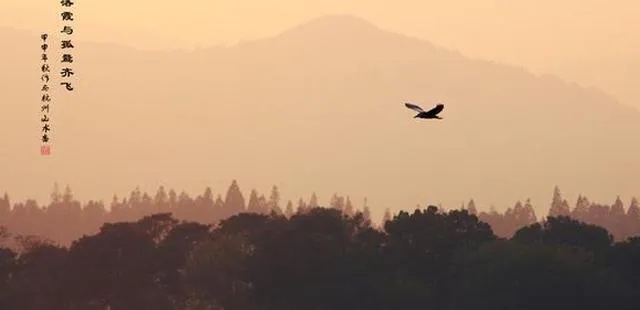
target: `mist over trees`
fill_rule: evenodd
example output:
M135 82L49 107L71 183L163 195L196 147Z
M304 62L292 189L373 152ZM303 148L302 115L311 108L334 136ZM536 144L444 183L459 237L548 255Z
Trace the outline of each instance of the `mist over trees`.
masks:
M81 204L75 197L69 186L61 187L55 183L48 204L39 204L34 200L29 199L23 202L12 202L6 192L0 199L0 225L16 236L45 238L63 245L67 245L86 234L96 234L103 224L137 220L145 216L160 213L171 213L176 219L197 222L203 224L217 223L221 220L245 212L263 214L275 213L289 217L297 212L314 208L319 206L319 199L313 191L308 198L300 197L296 200L283 200L279 188L274 185L268 193L259 193L255 188L245 193L236 180L232 180L228 189L221 194L215 194L212 188L208 187L200 194L192 196L183 191L179 193L174 190L160 186L155 193L141 192L139 188L134 188L127 197L114 196L108 205L101 201L90 200ZM579 195L575 203L570 203L563 197L559 188L555 187L552 194L547 215L552 217L565 216L587 223L597 225L607 229L613 236L615 240L624 240L633 236L640 236L640 205L634 196L627 205L618 197L610 205L590 201L585 195ZM467 203L459 206L491 226L493 232L499 237L510 238L519 229L544 219L546 215L537 215L529 199L517 201L503 212L497 212L494 207L486 208L478 207L472 198ZM393 215L387 208L381 219L370 219L371 215L367 201L355 202L348 195L344 196L336 193L327 198L326 206L340 211L349 216L361 211L366 219L379 224L389 221Z

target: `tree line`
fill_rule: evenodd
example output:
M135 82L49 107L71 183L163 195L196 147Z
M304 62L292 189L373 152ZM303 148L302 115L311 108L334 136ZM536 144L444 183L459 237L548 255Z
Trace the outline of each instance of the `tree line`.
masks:
M263 214L275 213L289 217L296 212L320 206L315 192L306 200L301 197L295 202L290 200L283 204L278 186L273 186L267 197L253 188L246 199L236 180L233 180L223 197L220 193L215 195L210 187L205 188L204 193L192 197L183 191L178 194L174 189L166 190L163 186L159 187L155 194L149 194L136 188L126 197L119 198L116 194L107 208L102 201L91 200L83 204L76 199L68 185L61 191L56 183L48 204L40 205L33 199L29 199L24 202L12 203L7 193L0 200L0 224L16 235L24 237L45 237L60 244L67 245L83 235L96 233L103 224L127 221L134 221L145 216L158 213L172 213L177 219L205 223L216 223L223 219L244 212ZM548 212L548 216L568 216L586 223L598 225L610 231L616 240L623 240L629 237L640 235L640 209L637 198L633 198L626 209L619 196L612 205L590 202L585 196L579 196L574 208L570 207L566 199L563 199L559 188L555 187ZM480 211L472 198L467 204L461 207L491 226L496 235L508 239L520 228L538 222L534 208L529 200L522 202L518 201L504 212L497 212L493 207ZM334 194L325 205L343 212L349 216L359 211L370 221L370 211L366 199L356 207L349 197ZM387 209L382 219L374 222L386 222L394 215Z
M323 309L537 309L640 309L640 271L640 237L616 242L605 228L561 216L548 218L517 230L511 238L500 238L493 233L491 226L466 210L444 211L434 206L412 212L401 211L379 227L373 227L361 211L350 216L334 208L313 207L295 212L290 216L273 212L266 214L242 212L213 224L178 220L169 213L156 213L137 220L103 224L95 234L82 236L66 247L34 238L21 239L16 250L0 246L0 309L48 310L219 309L257 310Z
M627 208L618 196L611 205L589 201L585 195L579 195L573 209L567 200L563 198L560 189L556 186L554 190L547 216L555 217L566 216L583 222L600 226L605 228L614 236L615 240L623 240L635 236L640 236L640 206L636 197L632 197ZM524 203L517 201L513 207L509 208L503 213L497 213L493 207L488 211L478 212L473 200L470 200L466 207L462 205L462 209L467 209L470 213L475 214L483 221L490 224L496 234L506 238L511 237L519 228L538 222L534 208L528 198Z

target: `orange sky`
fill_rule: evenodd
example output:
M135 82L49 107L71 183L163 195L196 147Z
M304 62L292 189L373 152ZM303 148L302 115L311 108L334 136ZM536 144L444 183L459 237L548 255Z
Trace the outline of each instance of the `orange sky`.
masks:
M425 39L444 47L458 50L467 56L523 66L534 72L550 72L585 85L595 85L627 104L640 108L640 90L637 86L640 68L640 2L632 0L605 1L568 0L509 1L505 0L485 1L469 0L447 1L419 1L399 0L390 5L388 1L370 0L347 1L324 0L299 1L287 0L260 1L220 0L194 0L177 7L177 1L96 1L76 0L74 38L78 41L93 41L119 43L143 49L180 49L225 44L271 36L322 15L333 13L349 13L363 18L384 29ZM59 1L22 0L0 2L0 27L9 27L37 32L59 30L61 25ZM251 184L252 180L229 174L219 176L218 188L225 188L231 178L238 177L242 184ZM37 169L26 165L16 168L16 175L24 175L22 170ZM121 191L130 191L137 181L130 184L121 184ZM15 163L11 157L6 165L14 167ZM331 193L321 193L323 199L328 199ZM265 182L259 190L266 191L268 187ZM178 183L184 179L176 177L171 180ZM306 193L314 188L298 190ZM29 185L27 179L23 184L26 189ZM190 179L185 173L184 180Z
M630 55L639 49L640 3L632 0L603 1L585 0L496 1L418 1L400 0L389 6L387 1L296 1L286 0L264 1L222 1L199 0L189 1L189 5L177 6L175 1L160 0L156 1L121 1L78 1L75 7L79 38L119 42L145 48L190 46L219 44L271 35L323 14L334 13L348 13L362 17L383 28L421 37L449 47L458 48L470 55L512 62L532 63L537 68L566 58L591 59L601 56ZM4 15L0 25L39 30L59 24L59 1L23 0L19 1L2 1L0 10L12 13Z
M348 13L364 18L385 29L426 39L444 47L457 49L467 56L524 66L533 71L554 73L588 86L596 86L615 96L624 103L640 107L640 94L631 79L637 80L640 73L640 13L640 2L633 0L549 0L527 1L493 0L484 1L470 0L439 1L397 0L391 6L388 1L372 0L339 1L335 0L283 0L261 1L223 0L191 0L180 7L175 0L135 1L114 0L110 1L77 1L76 8L77 39L120 43L142 48L188 48L233 43L272 35L318 16L331 13ZM37 31L53 29L59 25L60 1L23 0L0 2L0 10L3 14L0 25Z

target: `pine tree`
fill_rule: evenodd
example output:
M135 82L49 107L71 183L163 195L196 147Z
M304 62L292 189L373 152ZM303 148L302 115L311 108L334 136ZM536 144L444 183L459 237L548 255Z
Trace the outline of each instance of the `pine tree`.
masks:
M53 190L50 196L51 200L51 204L57 204L61 202L61 195L59 191L59 186L57 182L56 183L55 181Z
M371 215L369 207L365 205L363 208L363 212L362 212L365 222L370 222L371 220Z
M274 185L272 188L271 194L269 198L268 204L269 208L268 206L270 212L274 212L277 214L283 214L283 212L279 205L280 199L280 194L278 188Z
M178 198L178 205L180 209L187 209L191 207L192 201L191 197L183 190L179 195Z
M245 201L240 189L238 185L236 180L233 180L228 190L227 191L224 203L224 209L223 213L225 218L245 211Z
M589 205L590 204L587 198L581 195L579 195L577 200L576 205L572 213L573 218L580 221L586 222L588 221Z
M636 197L632 197L629 208L627 212L627 215L634 218L640 219L640 206L637 198Z
M307 208L307 206L303 199L304 198L299 198L297 208L297 213L302 213L306 212Z
M346 201L344 207L344 211L345 215L349 216L350 217L354 215L354 210L349 196L347 196Z
M177 204L177 194L174 189L172 189L169 191L168 198L168 209L170 210L176 208Z
M62 203L66 204L70 204L73 200L73 195L69 185L68 184L65 188L65 191L62 197Z
M368 205L368 201L367 197L364 197L363 210L362 214L365 221L366 222L370 222L371 220L371 215L370 210Z
M157 191L155 196L154 199L153 203L156 210L161 210L161 212L167 209L167 194L166 194L164 186L161 185Z
M527 226L528 225L532 224L536 222L537 222L537 217L535 213L535 209L533 207L529 198L526 199L524 206L524 207L523 213L527 215L523 218L526 218L522 221L525 222Z
M632 199L626 215L626 224L627 230L631 236L640 236L640 206L637 198L633 197Z
M589 223L597 225L602 227L607 228L607 222L609 217L610 211L610 206L597 203L592 203L589 208Z
M330 207L341 211L344 211L344 205L345 207L344 198L334 193L330 201Z
M610 210L610 214L615 217L619 218L625 215L624 205L619 196L618 195L615 201Z
M224 202L220 194L218 194L215 201L214 205L215 211L216 209L219 213L220 212L224 209ZM220 213L219 216L221 216Z
M264 195L260 195L258 198L258 208L262 213L267 214L269 213L269 207L268 202L265 196Z
M213 192L211 188L212 187L206 187L202 197L206 207L212 207L213 205L214 200L213 196Z
M119 197L115 194L114 194L111 202L109 208L108 220L110 221L119 222L124 221L126 220L125 215L124 205L120 203Z
M467 207L467 211L468 209L469 214L477 215L477 209L475 203L473 199L471 199L468 204Z
M548 216L554 217L563 216L571 216L570 208L567 201L562 199L562 196L558 186L555 186L551 204L548 214Z
M521 201L518 200L514 206L513 211L513 216L512 214L513 219L516 224L517 227L520 227L526 225L525 223L526 219L523 219L527 216L524 213L524 207Z
M318 200L318 199L315 192L311 195L308 206L310 208L315 208L319 207Z
M200 198L199 196L199 201L197 207L196 214L195 212L196 218L192 219L195 221L204 221L209 222L215 220L214 205L214 195L211 187L207 186L204 192Z
M626 237L628 233L625 228L626 217L626 213L624 209L624 205L619 196L618 195L614 203L611 207L609 215L608 227L606 227L617 239L621 239Z
M384 213L383 219L382 222L382 227L384 227L386 223L387 222L392 220L392 218L390 210L387 208Z
M504 220L504 224L508 226L509 235L513 234L517 230L523 227L530 225L536 221L534 211L529 199L527 199L523 205L520 201L516 202L515 206L511 209L507 210L503 216Z
M247 206L247 211L251 213L260 213L260 211L258 201L258 194L256 190L252 189L250 194L249 199Z
M130 207L134 210L138 210L138 208L140 204L142 195L140 191L140 188L137 186L130 194L129 199L128 199Z
M561 209L562 215L566 216L570 216L571 214L571 210L568 201L565 199L564 198L561 205Z
M292 201L290 199L287 203L285 210L285 215L288 219L289 218L294 214L293 205Z

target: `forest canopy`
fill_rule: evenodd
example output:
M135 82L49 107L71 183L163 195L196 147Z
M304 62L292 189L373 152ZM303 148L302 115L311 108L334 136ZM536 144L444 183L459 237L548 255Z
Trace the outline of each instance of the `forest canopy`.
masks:
M157 213L171 213L176 219L198 222L204 224L217 223L221 220L243 212L266 214L273 212L289 217L296 212L319 206L319 197L313 192L307 199L300 197L296 200L284 201L278 187L274 185L268 194L259 193L256 188L244 193L237 181L233 180L227 190L216 195L209 186L200 194L192 196L183 191L179 193L174 190L160 186L155 193L146 193L135 187L127 197L114 196L109 204L93 200L83 203L77 200L69 186L61 190L56 183L48 204L40 204L30 199L24 202L12 202L6 193L0 199L0 224L16 235L46 238L60 244L67 245L83 235L97 233L102 224L137 220L143 217ZM534 208L529 199L517 201L503 212L497 212L493 206L489 208L477 206L473 198L458 208L475 215L482 221L489 224L496 235L505 238L510 238L519 228L536 223L548 216L567 216L587 223L605 227L617 241L640 235L640 206L636 198L632 198L627 207L618 196L611 205L592 202L585 196L580 195L573 206L562 196L559 188L555 186L546 215L537 215L535 211L545 208ZM371 209L365 197L364 202L353 202L349 196L334 194L330 197L323 197L329 202L323 205L342 211L347 215L353 215L359 211L377 227L392 217L392 213L388 208L381 219L371 218Z
M34 237L21 240L19 249L1 248L0 253L0 309L367 309L621 309L639 309L640 303L636 296L640 288L640 237L616 243L606 229L562 216L554 217L520 228L510 240L496 236L490 226L465 210L443 211L434 206L412 212L401 211L379 227L373 227L361 211L350 216L334 208L313 207L288 216L276 213L264 214L243 212L220 221L217 225L178 220L169 213L158 213L133 221L104 224L96 234L82 236L66 248Z
M326 206L320 206L317 195L283 203L278 187L273 186L268 197L252 189L246 199L235 179L224 194L215 196L211 188L194 197L160 187L153 196L136 189L127 198L114 197L108 210L101 201L78 202L68 185L61 193L56 186L49 204L40 206L33 200L12 204L7 193L0 201L0 309L379 309L469 309L639 309L640 304L635 296L640 289L640 232L640 214L636 198L626 209L619 197L611 206L593 203L581 195L573 209L556 186L547 217L538 219L529 200L518 202L502 214L493 210L479 211L473 199L456 211L433 206L393 214L387 209L379 225L373 221L367 201L357 207L348 196L333 195Z

